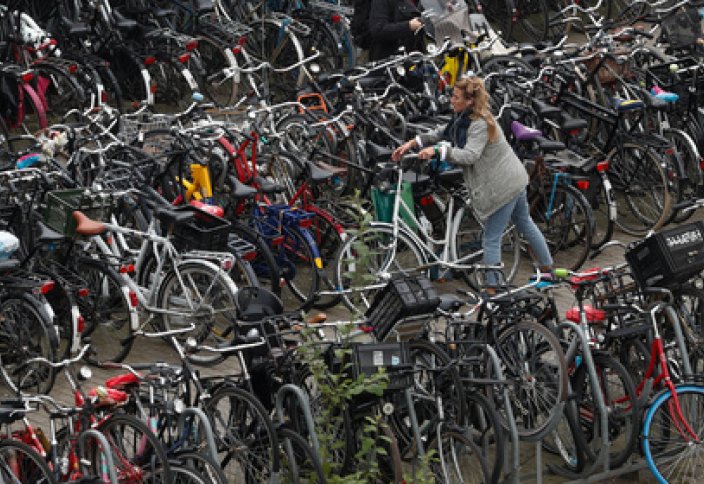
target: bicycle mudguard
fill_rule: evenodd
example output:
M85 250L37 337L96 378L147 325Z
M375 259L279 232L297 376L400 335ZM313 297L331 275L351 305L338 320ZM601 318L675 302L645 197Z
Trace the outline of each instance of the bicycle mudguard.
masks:
M33 89L31 85L24 83L26 84L22 84L22 89L31 100L38 118L40 128L44 129L48 127L48 123L47 119L46 112L47 105L45 100ZM24 118L24 112L23 110L22 118ZM41 82L41 76L40 79Z

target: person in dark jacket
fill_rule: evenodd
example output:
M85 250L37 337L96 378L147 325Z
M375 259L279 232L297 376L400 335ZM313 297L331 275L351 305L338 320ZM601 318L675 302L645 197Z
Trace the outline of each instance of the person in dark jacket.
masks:
M372 0L369 18L369 27L372 37L372 42L369 52L369 60L379 60L397 53L402 45L408 52L420 50L422 38L419 31L422 26L420 18L421 13L412 0Z

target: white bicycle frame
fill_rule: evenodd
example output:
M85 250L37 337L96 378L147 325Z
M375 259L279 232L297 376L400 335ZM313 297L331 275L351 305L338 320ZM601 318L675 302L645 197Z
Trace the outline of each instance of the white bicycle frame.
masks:
M473 210L468 203L453 215L455 202L454 197L450 197L447 208L446 225L444 237L440 240L434 239L415 215L413 207L409 208L401 196L401 192L403 180L401 167L399 168L395 194L392 222L373 222L374 226L391 228L395 242L400 232L409 237L414 244L422 253L426 264L414 269L424 270L437 265L450 269L461 270L471 270L477 267L477 262L467 263L468 259L474 261L482 254L483 249L461 257L458 256L455 236L459 231L463 210ZM401 207L423 234L426 240L417 235L405 220L399 216ZM381 268L382 278L395 257L396 243L391 246L391 253L386 266ZM442 247L442 253L437 256L432 246ZM513 226L509 225L503 234L509 233ZM475 218L483 229L483 225L479 218Z
M156 297L164 279L159 277L168 261L173 261L174 272L182 289L187 289L177 267L186 263L202 265L206 269L222 277L234 295L238 288L225 270L212 262L197 257L198 252L193 252L181 254L176 250L169 239L154 233L154 223L152 219L146 232L123 227L115 223L104 223L108 230L114 237L109 237L109 244L99 235L89 237L101 253L109 257L120 257L130 250L125 240L124 235L133 235L142 239L142 243L135 266L138 270L144 262L148 253L148 248L152 246L153 254L157 261L157 266L154 272L155 278L147 288L139 285L126 273L120 273L120 277L125 283L127 287L123 287L127 300L132 301L130 293L135 293L138 302L150 315L140 327L137 307L130 304L130 323L132 330L139 330L149 323L156 314L168 314L184 316L182 312L172 311L157 307ZM187 304L193 314L197 314L203 301L193 301L187 290L183 290ZM223 253L204 253L204 255L218 256L232 262L233 258L231 254ZM205 292L207 294L211 291L219 277L215 277ZM193 257L189 258L190 253Z

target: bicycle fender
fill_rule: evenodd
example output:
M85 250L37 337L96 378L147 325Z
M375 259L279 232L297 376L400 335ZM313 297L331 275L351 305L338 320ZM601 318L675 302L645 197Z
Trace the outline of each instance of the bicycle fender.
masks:
M296 230L301 234L311 250L316 268L320 270L323 269L323 263L321 255L318 247L311 232L307 229L303 228L297 228Z

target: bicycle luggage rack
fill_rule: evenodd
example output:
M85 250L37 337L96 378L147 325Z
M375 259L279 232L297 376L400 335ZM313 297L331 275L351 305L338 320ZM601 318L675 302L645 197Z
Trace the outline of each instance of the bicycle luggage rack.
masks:
M320 1L313 0L308 2L308 6L312 9L316 11L323 11L327 13L338 13L343 15L349 18L351 18L354 13L354 8L343 5Z

